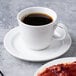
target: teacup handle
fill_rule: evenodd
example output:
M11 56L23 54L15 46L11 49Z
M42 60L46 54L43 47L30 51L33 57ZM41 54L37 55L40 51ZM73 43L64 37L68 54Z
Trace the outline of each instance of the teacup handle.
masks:
M56 24L54 27L55 31L54 32L53 39L58 40L63 40L66 36L68 32L67 28L64 24L60 23ZM58 34L58 32L59 32L59 33Z

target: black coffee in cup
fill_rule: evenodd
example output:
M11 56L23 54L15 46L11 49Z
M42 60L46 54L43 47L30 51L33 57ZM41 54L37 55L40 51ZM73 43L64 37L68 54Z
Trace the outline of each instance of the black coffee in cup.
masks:
M22 22L29 25L35 26L39 26L48 24L52 22L53 22L53 18L50 16L46 14L40 13L32 13L28 15L23 17Z

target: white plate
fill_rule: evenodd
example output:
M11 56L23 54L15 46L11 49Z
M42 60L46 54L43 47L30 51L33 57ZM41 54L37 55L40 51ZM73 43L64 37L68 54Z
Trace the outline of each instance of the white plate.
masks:
M47 63L42 66L35 72L34 76L38 76L36 75L43 70L43 69L48 67L51 66L63 63L67 63L76 61L76 57L68 57L66 58L62 58L51 61Z
M4 39L4 45L7 51L12 55L18 58L25 60L38 62L41 61L45 61L53 59L58 57L62 55L66 52L68 52L66 51L70 48L71 44L71 39L68 33L64 40L58 41L53 41L53 44L51 45L46 49L39 51L32 50L27 48L27 44L25 43L24 42L21 38L20 34L20 30L19 27L16 27L14 28L7 33Z

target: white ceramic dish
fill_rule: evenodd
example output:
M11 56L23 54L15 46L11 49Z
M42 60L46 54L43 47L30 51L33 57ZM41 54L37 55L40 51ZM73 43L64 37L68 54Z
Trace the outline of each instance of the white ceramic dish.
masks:
M4 46L9 53L14 56L20 59L26 60L29 61L33 61L37 62L50 60L58 57L62 55L67 52L71 45L71 38L69 34L67 34L64 40L58 41L53 41L53 44L51 45L47 48L43 50L39 51L32 50L27 48L27 44L25 44L23 40L21 38L19 30L20 30L19 27L16 27L14 28L7 33L4 39Z
M47 67L59 64L63 63L67 63L76 61L76 57L65 57L67 58L62 58L51 61L47 63L42 66L35 72L34 76L38 76L36 75L45 68L47 68Z

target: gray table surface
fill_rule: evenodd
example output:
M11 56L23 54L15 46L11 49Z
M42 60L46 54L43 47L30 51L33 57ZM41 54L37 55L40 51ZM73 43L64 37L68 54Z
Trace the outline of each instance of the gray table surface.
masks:
M17 26L18 26L18 24L16 18L18 12L23 9L28 7L35 6L41 6L50 8L54 10L55 10L58 15L58 21L63 22L68 28L68 30L70 34L72 39L72 43L71 47L66 54L65 54L58 58L67 57L71 57L69 56L73 57L76 56L76 0L0 0L0 70L2 70L5 76L33 76L34 72L42 65L46 62L34 63L36 62L29 62L21 60L18 59L12 56L8 53L4 47L3 42L4 37L7 32L11 29Z

